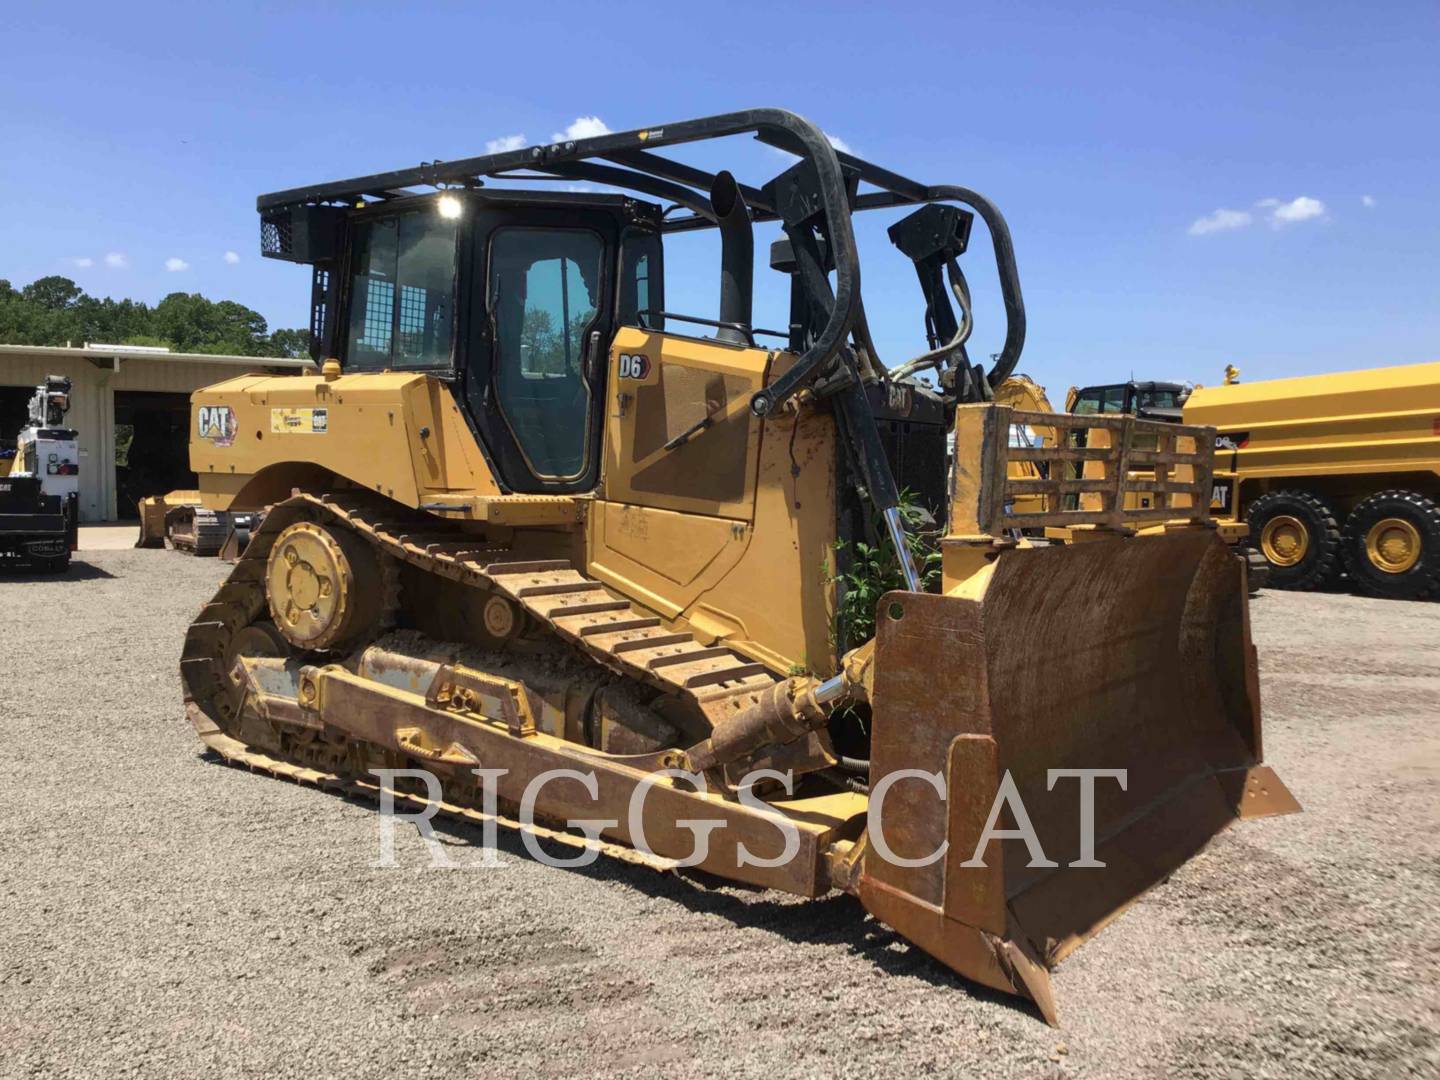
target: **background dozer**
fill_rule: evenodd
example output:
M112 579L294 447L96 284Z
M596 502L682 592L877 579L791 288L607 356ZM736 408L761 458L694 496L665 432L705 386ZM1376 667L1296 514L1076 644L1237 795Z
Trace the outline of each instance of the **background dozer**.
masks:
M819 128L782 110L754 110L281 191L259 198L263 254L312 265L316 375L237 378L196 393L192 462L207 509L268 512L227 581L187 632L181 667L191 717L206 745L228 760L293 779L379 792L387 768L430 769L455 812L523 822L527 800L553 837L586 820L610 850L808 896L844 889L887 925L969 978L1031 1000L1054 1022L1048 968L1235 819L1298 808L1261 757L1259 692L1240 563L1214 534L1208 511L1213 432L1127 417L1042 418L1089 431L1088 446L1011 447L1010 430L1043 419L991 400L1022 352L1025 313L1007 224L990 201L963 186L927 186L832 148ZM891 212L890 238L920 278L927 342L919 356L887 371L868 331L851 215ZM679 315L666 304L665 238L699 228L720 234L718 319ZM1004 306L1004 348L988 371L966 355L974 317L961 262L977 215L988 231ZM751 134L797 160L758 187L674 159L666 147ZM890 550L901 586L879 598L873 636L837 622L853 554L864 544ZM752 325L754 231L779 226L769 261L790 301L789 328L776 334ZM1081 476L1009 477L1010 461L1082 463ZM1063 525L1086 542L1032 548L1021 529ZM929 538L915 535L902 489L940 523ZM620 188L615 195L547 190L553 179ZM1087 805L1075 770L1106 770ZM392 793L436 800L429 785L394 782ZM1126 508L1136 483L1158 500L1148 509ZM1073 493L1096 496L1095 508L1065 509ZM688 825L717 822L702 847Z
M174 550L201 557L215 556L228 557L231 550L247 542L254 523L254 515L229 513L205 507L199 491L178 489L163 495L146 497L138 501L139 532L135 548L163 548L168 543Z

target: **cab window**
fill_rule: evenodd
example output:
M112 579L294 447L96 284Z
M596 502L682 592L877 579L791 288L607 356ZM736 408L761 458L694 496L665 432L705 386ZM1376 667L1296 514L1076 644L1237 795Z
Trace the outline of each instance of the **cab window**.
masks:
M1120 386L1085 388L1077 398L1072 412L1079 415L1112 414L1124 413L1126 406L1126 386Z
M664 305L661 276L661 240L658 234L631 228L624 236L622 242L618 321L621 325L645 327L664 331L663 320L655 313L663 310ZM642 312L652 313L643 316Z
M346 367L353 370L428 369L450 365L453 330L453 302L456 259L456 223L424 210L391 217L359 222L352 227L350 310Z
M1177 391L1169 389L1153 389L1139 392L1137 396L1137 408L1142 409L1158 408L1163 409L1169 409L1180 408L1183 403L1180 395Z
M589 446L591 398L586 361L591 348L588 337L597 321L605 244L599 235L587 230L514 227L497 230L490 243L489 304L495 337L494 379L498 406L534 476L551 480L574 479L585 471Z

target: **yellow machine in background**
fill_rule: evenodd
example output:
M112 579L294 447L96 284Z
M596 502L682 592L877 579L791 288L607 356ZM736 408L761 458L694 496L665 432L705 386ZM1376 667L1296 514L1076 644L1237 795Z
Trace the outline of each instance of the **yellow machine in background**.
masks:
M1249 524L1250 539L1270 564L1272 585L1301 589L1319 588L1344 571L1358 588L1378 596L1415 599L1440 595L1440 362L1366 370L1198 388L1184 404L1184 421L1218 429L1214 508L1220 521Z
M1010 376L994 389L994 402L1022 412L1051 413L1055 411L1049 401L1044 388L1024 374ZM1012 444L1020 447L1057 446L1061 430L1051 425L1033 426L1018 426L1012 429ZM1032 480L1043 478L1036 462L1011 460L1006 472L1011 479ZM1018 495L1011 508L1018 513L1035 513L1045 509L1045 496L1040 494Z
M135 547L140 548L163 548L176 520L175 510L182 508L191 509L202 506L200 492L193 490L176 490L161 496L148 496L138 501L139 534Z
M1299 809L1262 758L1258 680L1240 561L1216 538L1208 510L1214 431L1127 417L1060 417L992 402L1020 359L1026 320L1008 227L993 204L968 188L923 185L834 149L818 127L780 110L754 110L279 192L260 199L264 254L314 266L316 375L238 378L196 393L191 463L209 512L266 511L231 575L188 630L181 663L189 714L206 745L230 761L296 780L377 793L377 769L424 767L443 780L446 808L543 831L558 845L579 843L566 822L593 821L603 849L661 867L682 864L808 897L843 889L908 939L974 980L1033 1000L1047 1020L1057 1016L1047 969L1236 819ZM861 301L852 212L899 208L888 235L922 282L926 350L891 371L877 356ZM664 238L709 227L721 234L719 319L678 315L665 306ZM960 263L977 213L990 234L1005 312L1004 346L989 371L967 359L974 316ZM657 154L665 146L751 134L799 159L759 188ZM753 229L778 224L770 265L791 297L788 333L752 326ZM625 187L625 195L505 187L528 175ZM912 531L902 489L942 524L931 537ZM862 576L860 551L879 551L898 588ZM1088 438L1026 445L1012 433L1050 426ZM1086 543L1033 547L1018 534L1052 527ZM1078 771L1100 769L1092 810L1077 811ZM1008 830L1023 800L1033 837ZM856 595L879 601L847 622ZM693 822L718 823L699 849ZM434 790L409 785L406 797L435 802Z
M1180 422L1180 406L1189 388L1178 383L1132 382L1067 390L1066 412L1058 416L1134 416L1161 424ZM1020 447L1065 445L1082 448L1088 444L1089 428L1059 419L1047 424L1029 424L1015 427L1011 445ZM1043 388L1024 375L1013 375L995 389L995 402L1029 413L1055 413ZM1131 461L1132 486L1125 493L1125 510L1147 510L1166 505L1146 483L1157 479L1153 465L1142 465L1138 458ZM1130 449L1150 455L1161 449L1161 432L1167 445L1173 443L1166 429L1150 423L1132 426ZM1070 496L1067 508L1102 509L1100 492L1078 490ZM1033 462L1011 460L1008 474L1015 479L1038 479L1042 474ZM1042 495L1020 495L1013 509L1018 513L1032 513L1044 507ZM1084 479L1083 461L1077 460L1056 465L1070 479ZM1220 535L1229 542L1245 538L1243 525L1238 531L1219 528Z

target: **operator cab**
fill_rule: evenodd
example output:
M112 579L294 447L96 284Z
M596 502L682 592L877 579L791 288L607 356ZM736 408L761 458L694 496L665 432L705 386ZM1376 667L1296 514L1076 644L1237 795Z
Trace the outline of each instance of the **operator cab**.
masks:
M625 326L702 338L710 343L754 348L758 334L780 339L773 346L801 353L817 341L826 318L822 299L808 294L790 239L775 242L770 266L789 280L792 316L786 333L751 326L750 222L743 202L732 203L744 228L721 222L724 254L720 321L665 312L661 205L625 195L472 188L358 201L353 206L290 206L262 221L262 253L313 265L312 356L337 359L346 373L417 372L449 382L499 482L510 492L563 494L594 490L600 466L608 354L616 329ZM899 481L936 518L944 506L944 434L950 416L941 395L916 382L901 391L877 383L865 387L885 456ZM937 349L963 332L940 295L942 276L966 246L970 216L957 208L930 206L891 229L898 247L914 261L927 297L928 343ZM818 242L811 254L822 275L834 271L827 245Z
M1128 414L1147 419L1177 423L1181 422L1183 405L1190 392L1190 387L1182 384L1163 382L1132 382L1088 387L1077 391L1071 412L1077 415Z
M349 373L392 371L426 373L451 383L499 478L515 492L575 492L593 489L599 469L605 351L615 326L635 323L641 310L661 307L660 206L625 196L493 189L452 191L373 202L349 209L308 207L304 226L315 247L305 253L331 268L316 274L312 328L324 356L336 357Z

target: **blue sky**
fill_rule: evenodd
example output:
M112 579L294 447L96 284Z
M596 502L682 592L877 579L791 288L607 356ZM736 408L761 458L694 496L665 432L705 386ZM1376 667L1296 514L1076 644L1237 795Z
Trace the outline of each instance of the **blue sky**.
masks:
M275 327L305 324L307 271L258 257L255 195L298 184L482 152L489 140L516 135L540 143L583 116L620 130L753 105L781 105L810 117L858 153L924 181L965 183L993 197L1013 229L1031 327L1022 366L1061 399L1066 385L1144 376L1214 382L1230 361L1249 379L1440 358L1440 5L1414 4L830 4L807 12L776 3L680 6L629 3L177 5L9 2L0 18L0 186L7 223L0 231L0 275L17 283L65 272L92 293L155 300L176 289L236 299L261 311ZM866 301L884 359L893 366L922 349L921 307L911 268L883 237L887 216L860 225ZM687 240L672 253L670 308L713 315L716 289L709 240ZM972 356L997 350L1003 334L986 239L979 230L965 264L980 306ZM732 149L742 179L760 182L786 164L775 152L747 143ZM761 266L757 322L784 325L784 282ZM690 159L716 168L732 158L692 152Z

